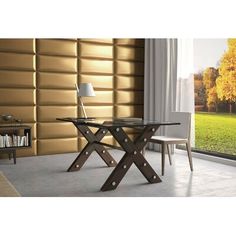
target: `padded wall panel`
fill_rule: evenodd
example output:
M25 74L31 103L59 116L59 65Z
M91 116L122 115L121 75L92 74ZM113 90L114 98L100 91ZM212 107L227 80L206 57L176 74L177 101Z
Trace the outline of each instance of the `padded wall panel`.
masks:
M137 62L125 61L117 61L116 68L117 66L117 74L122 75L136 75L143 76L144 74L144 63Z
M73 106L39 106L38 109L38 122L56 122L56 118L65 117L77 117L77 109Z
M35 77L36 73L35 72L17 71L8 71L0 70L0 88L35 88L36 86L36 81ZM1 39L0 41L1 43Z
M35 121L34 123L30 123L24 122L24 124L30 126L31 128L31 132L32 138L33 140L37 139L37 129Z
M113 43L113 39L107 38L108 39L96 38L83 38L79 40L82 41L94 43L99 43L112 44Z
M67 72L76 73L77 71L77 62L76 58L65 57L51 56L43 56L41 55L37 57L38 70L42 72Z
M34 106L0 106L0 114L11 114L15 117L22 120L24 122L36 122L36 107Z
M22 149L17 151L17 156L31 155L35 155L37 150L36 145L37 132L36 127L36 119L37 121L36 112L36 67L35 44L35 39L0 39L0 114L9 114L13 115L16 119L20 119L22 123L30 125L32 128L32 148L28 148Z
M92 83L93 87L96 89L113 89L113 76L107 75L80 75L79 80L82 83L88 83L88 82Z
M39 41L38 39L37 49L39 54L53 55L70 56L77 56L77 43L73 41L65 40L40 39Z
M115 117L143 117L143 99L144 77L144 40L140 39L115 39L115 52L116 56L115 65L115 79L114 83L116 90L114 98L114 113ZM129 132L132 137L137 131L131 129Z
M72 124L67 122L68 123L63 122L60 122L56 123L39 123L38 126L38 138L41 139L47 139L64 137L65 138L77 137L77 129Z
M143 91L116 91L115 97L116 95L116 100L117 104L140 104L142 105L144 103L143 98Z
M116 39L117 46L118 45L126 45L140 47L144 48L144 40L142 39L136 39L126 38L128 39L122 38L124 39Z
M115 116L118 117L138 117L142 118L143 116L143 105L117 105L115 108Z
M41 73L37 73L37 76L38 88L45 88L52 89L50 88L57 89L75 89L75 83L77 83L77 74L73 74L57 73L53 73L39 72Z
M0 89L0 105L34 105L36 104L35 93L35 89L18 89L14 88L14 89L7 88L5 89Z
M70 117L77 117L77 95L74 84L78 82L77 65L77 40L47 39L37 39L37 83L38 87L37 96L37 113L38 150L38 155L61 153L70 152L74 152L78 150L77 139L77 131L73 124L65 122L58 122L55 118Z
M82 43L81 41L80 45L80 49L79 51L80 55L78 56L83 57L101 58L104 59L112 59L113 57L113 46L111 45L99 45L88 43Z
M83 98L87 115L93 117L98 117L104 120L109 119L114 116L113 105L114 101L114 49L113 39L79 39L79 58L78 67L79 71L78 83L89 82L93 84L95 91L96 97ZM81 139L84 140L78 143L79 151L84 145L86 139ZM81 107L79 107L78 116L82 116L82 112ZM110 136L111 143L113 143L113 140Z
M94 97L84 97L82 98L85 105L90 104L98 104L102 105L106 104L113 105L113 91L97 91L95 92L96 96Z
M30 148L19 149L16 151L17 157L20 157L33 156L37 155L37 140L32 140L32 147Z
M113 116L113 105L109 106L85 106L87 116L90 117L107 118L109 118ZM79 109L79 114L80 118L82 116L83 118L83 115L81 109Z
M113 61L104 60L80 59L79 64L79 69L81 73L88 73L113 74Z
M125 60L140 61L144 61L144 52L143 48L136 48L124 46L118 46L116 47L116 51L117 59L120 60Z
M1 39L0 42L0 51L14 52L31 53L35 53L35 46L34 39Z
M26 123L32 126L33 145L32 149L25 149L18 152L17 156L53 154L68 152L76 152L82 148L86 141L79 136L76 128L70 123L56 121L56 117L73 117L82 116L75 89L75 83L89 82L93 84L97 96L90 98L83 98L87 115L98 117L104 120L120 116L124 117L131 116L135 116L142 117L142 113L143 70L144 40L140 39L87 39L0 39L0 89L4 92L0 94L0 114L7 113L12 114L16 117L21 119ZM104 138L111 143L115 141L108 135ZM135 131L131 130L128 131L132 136Z
M37 144L38 148L38 155L54 154L65 153L77 152L78 148L78 138L66 138L62 139L39 139Z
M66 105L77 105L77 95L75 89L74 91L62 90L42 89L38 91L38 105L49 105L47 104L54 105L61 105L59 106Z
M21 149L17 150L16 154L17 154L18 157L31 156L37 155L37 134L36 123L28 123L24 122L25 125L27 125L31 126L32 143L31 146L33 147L29 148Z
M138 90L142 90L143 92L144 85L144 81L142 75L141 77L135 76L117 76L115 80L115 87L120 90L134 90L132 91Z
M35 70L35 56L33 55L24 54L10 53L5 53L0 52L0 69L19 70Z

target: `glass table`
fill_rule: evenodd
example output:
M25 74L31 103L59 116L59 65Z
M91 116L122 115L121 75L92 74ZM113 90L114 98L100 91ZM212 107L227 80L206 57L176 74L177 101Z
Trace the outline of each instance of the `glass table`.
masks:
M74 125L86 139L88 143L80 153L68 169L68 171L79 171L94 150L95 150L109 167L115 167L111 174L102 186L101 191L115 190L119 184L133 163L134 163L149 183L158 183L162 181L142 154L143 149L160 126L173 125L178 125L181 123L149 121L136 118L118 118L105 121L100 121L96 119L68 118L57 118L57 120L74 123ZM104 146L123 150L125 153L118 164ZM101 141L108 132L113 136L115 140L119 143L120 147L104 143ZM125 128L133 128L139 131L137 137L133 140L130 139ZM94 133L90 129L92 127L99 129Z

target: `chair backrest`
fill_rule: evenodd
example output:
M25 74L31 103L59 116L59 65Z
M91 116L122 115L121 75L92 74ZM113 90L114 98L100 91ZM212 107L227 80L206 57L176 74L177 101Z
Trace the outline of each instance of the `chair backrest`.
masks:
M186 139L190 139L191 123L191 113L187 112L171 112L170 117L170 121L177 122L181 123L179 124L181 125L168 126L167 129L167 136L174 137L182 138Z

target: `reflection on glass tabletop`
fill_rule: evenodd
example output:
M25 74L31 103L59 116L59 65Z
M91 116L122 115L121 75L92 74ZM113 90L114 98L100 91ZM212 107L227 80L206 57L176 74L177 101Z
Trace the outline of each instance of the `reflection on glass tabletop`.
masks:
M106 128L111 127L140 127L152 125L156 126L161 125L177 125L181 124L179 122L159 121L144 120L141 118L130 117L114 118L106 119L106 120L99 118L88 119L84 118L79 118L68 117L64 118L57 118L57 120L62 121L68 122L72 122L78 125L83 125L95 127L102 127Z

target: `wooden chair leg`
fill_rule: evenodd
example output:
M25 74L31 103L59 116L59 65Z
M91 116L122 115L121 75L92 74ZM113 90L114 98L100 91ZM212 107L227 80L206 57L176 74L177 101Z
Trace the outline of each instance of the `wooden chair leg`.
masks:
M164 143L161 145L162 157L161 155L162 169L162 176L164 176L165 162L165 151L166 145Z
M165 145L167 146L167 149L169 160L170 165L172 165L172 161L171 156L169 144Z
M189 142L187 142L186 145L186 147L188 155L189 162L191 171L193 171L193 164L192 160L191 147Z

